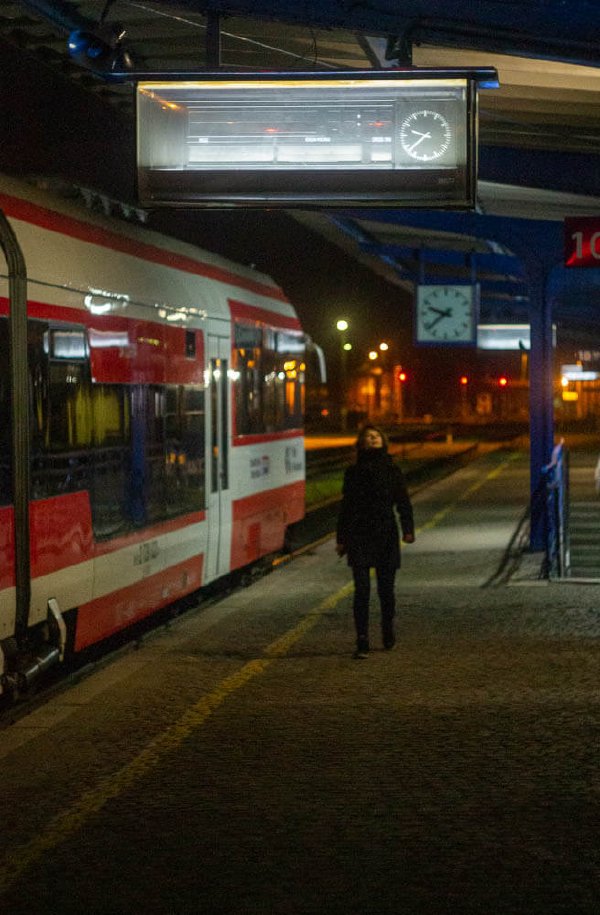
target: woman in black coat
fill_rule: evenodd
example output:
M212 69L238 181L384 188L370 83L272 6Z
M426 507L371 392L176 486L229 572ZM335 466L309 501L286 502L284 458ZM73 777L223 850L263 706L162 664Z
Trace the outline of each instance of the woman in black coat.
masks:
M368 425L360 433L357 440L357 461L345 472L337 532L337 551L340 556L346 555L353 573L355 589L353 607L357 644L355 658L367 658L369 649L369 622L370 568L375 567L378 593L381 609L381 623L384 648L390 650L395 644L394 622L395 606L394 582L396 571L400 566L400 545L395 509L399 512L403 542L414 543L414 525L412 508L403 474L388 454L386 437L378 427Z

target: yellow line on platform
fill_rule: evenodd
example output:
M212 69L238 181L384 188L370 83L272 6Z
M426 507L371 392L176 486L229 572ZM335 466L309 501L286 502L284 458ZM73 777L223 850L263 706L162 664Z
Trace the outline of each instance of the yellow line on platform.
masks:
M71 807L56 816L41 833L26 844L15 848L0 863L0 896L4 893L46 854L68 839L82 827L90 817L99 812L111 800L121 795L139 779L158 765L166 754L178 748L186 738L205 723L210 717L229 697L267 669L276 659L281 657L318 622L323 613L334 608L339 602L351 593L353 585L349 583L308 612L295 627L268 645L262 658L253 659L237 671L224 679L211 691L184 713L176 722L154 738L141 752L115 774L102 781L93 789L84 793Z
M509 463L519 457L519 452L512 452L507 458L489 472L483 477L472 484L456 499L434 515L416 530L417 534L430 529L438 525L459 503L463 501L483 486L487 482L499 476L507 467Z

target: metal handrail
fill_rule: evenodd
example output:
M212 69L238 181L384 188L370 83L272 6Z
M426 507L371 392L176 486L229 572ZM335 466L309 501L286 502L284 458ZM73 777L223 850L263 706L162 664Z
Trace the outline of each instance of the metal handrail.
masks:
M541 469L545 487L547 528L546 545L546 562L548 577L558 579L567 578L570 573L569 514L569 455L562 439L553 450L551 461Z
M3 251L7 263L9 282L9 341L11 389L12 459L15 552L16 635L19 642L26 638L31 595L30 570L30 526L29 513L30 491L30 423L29 418L27 328L27 271L24 256L15 233L4 212L0 210L0 247Z

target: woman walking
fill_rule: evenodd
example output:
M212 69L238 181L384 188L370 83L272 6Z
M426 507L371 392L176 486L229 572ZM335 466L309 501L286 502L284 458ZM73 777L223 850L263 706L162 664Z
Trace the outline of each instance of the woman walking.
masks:
M386 650L393 649L395 642L394 622L395 608L394 582L396 571L400 566L400 547L397 521L394 509L399 513L403 542L412 544L415 540L412 508L403 474L389 456L386 436L377 426L367 425L360 433L356 443L358 460L345 471L337 531L337 554L346 556L354 578L354 596L353 609L356 632L356 650L354 658L367 659L369 650L369 621L370 569L375 568L381 612L381 625L383 645Z

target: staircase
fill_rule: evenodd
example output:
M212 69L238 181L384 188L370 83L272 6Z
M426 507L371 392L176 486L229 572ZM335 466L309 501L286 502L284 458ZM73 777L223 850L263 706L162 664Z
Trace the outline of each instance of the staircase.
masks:
M596 579L600 582L600 497L594 501L571 501L569 511L570 570L569 574L570 578Z

